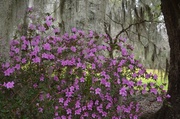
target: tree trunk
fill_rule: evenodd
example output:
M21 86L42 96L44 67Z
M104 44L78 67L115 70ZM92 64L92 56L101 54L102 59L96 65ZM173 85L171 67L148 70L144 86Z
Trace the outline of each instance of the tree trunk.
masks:
M15 32L15 29L18 24L21 23L21 18L24 19L25 19L25 15L28 4L28 1L26 0L0 0L0 61L7 61L9 58L9 42Z
M164 16L166 26L169 39L170 51L170 62L169 77L168 75L169 80L169 84L168 91L167 93L171 95L171 98L165 100L162 107L151 119L180 119L180 0L161 0L162 11Z

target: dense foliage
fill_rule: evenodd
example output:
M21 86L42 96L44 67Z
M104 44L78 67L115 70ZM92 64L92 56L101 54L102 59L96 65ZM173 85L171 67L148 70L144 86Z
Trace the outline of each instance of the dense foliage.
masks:
M44 19L43 23L40 21L30 23L28 29L26 36L17 35L10 43L10 61L3 63L0 72L0 109L1 107L0 116L2 118L26 118L24 119L39 118L70 119L90 118L99 119L117 119L122 118L137 119L141 114L141 109L138 103L132 98L139 94L143 95L149 92L157 96L157 101L161 101L167 97L164 89L163 91L163 86L159 86L154 83L142 84L142 78L157 80L157 75L148 74L141 64L135 59L131 53L133 49L131 45L126 44L126 39L120 38L113 48L109 45L109 37L105 34L98 34L92 31L86 33L83 31L72 27L72 33L61 34L59 29L53 24L55 20L48 14ZM112 58L107 55L112 50L116 50L117 57ZM29 8L29 18L34 19L31 14L32 10Z

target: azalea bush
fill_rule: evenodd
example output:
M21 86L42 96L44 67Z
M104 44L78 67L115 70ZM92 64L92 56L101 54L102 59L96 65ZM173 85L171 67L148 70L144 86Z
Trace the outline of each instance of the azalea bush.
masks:
M113 50L109 42L110 40L107 34L98 34L91 31L87 32L73 28L71 33L61 34L60 29L53 24L55 20L49 15L44 18L43 22L30 22L26 36L17 35L14 39L10 41L10 60L2 63L0 71L0 118L22 118L26 119L37 118L72 119L133 119L137 119L141 114L141 108L138 103L131 98L137 95L150 93L156 96L158 101L160 102L167 97L163 86L159 86L154 83L149 83L143 84L141 79L143 78L156 80L158 75L149 74L138 60L135 60L131 53L133 49L131 45L127 44L125 39L122 38L118 39ZM108 52L116 50L117 56L115 57L109 57ZM29 18L32 19L32 11L29 9Z

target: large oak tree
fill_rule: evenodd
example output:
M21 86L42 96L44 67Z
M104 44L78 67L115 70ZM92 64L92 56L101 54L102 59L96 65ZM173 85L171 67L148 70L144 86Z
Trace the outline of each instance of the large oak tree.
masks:
M169 83L168 92L171 96L172 97L166 100L165 100L162 107L151 119L180 119L180 0L161 0L161 8L164 16L165 24L166 26L169 39L170 51L170 60L169 79Z

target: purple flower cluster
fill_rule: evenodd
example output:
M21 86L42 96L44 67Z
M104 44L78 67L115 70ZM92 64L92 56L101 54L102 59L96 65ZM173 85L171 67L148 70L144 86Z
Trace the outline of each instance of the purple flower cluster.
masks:
M6 78L12 80L2 85L8 89L11 89L15 87L20 87L24 84L36 93L35 97L31 97L31 104L35 104L39 113L45 112L45 110L53 110L54 115L54 119L71 119L76 118L83 119L88 118L97 119L110 118L115 119L126 118L137 119L140 115L141 110L137 102L130 101L131 97L137 94L143 94L147 92L151 93L157 96L157 101L161 101L170 95L165 96L165 91L163 90L155 84L143 84L141 78L153 79L157 80L157 75L148 74L141 64L131 55L132 46L126 44L124 39L120 38L117 42L119 56L115 58L109 57L105 54L114 49L108 44L110 39L108 38L106 34L102 35L95 34L92 30L87 35L84 31L73 28L71 34L66 33L63 35L56 34L61 31L57 28L52 27L54 19L50 16L45 17L45 26L32 24L29 25L29 35L12 40L10 46L10 62L2 64L3 73ZM55 31L46 37L43 33L49 31ZM97 43L99 39L103 40L104 45ZM34 32L40 33L36 36ZM27 71L31 71L30 75ZM56 105L52 109L52 105ZM16 81L19 83L16 86ZM54 104L49 105L50 102ZM15 81L12 77L14 77Z

